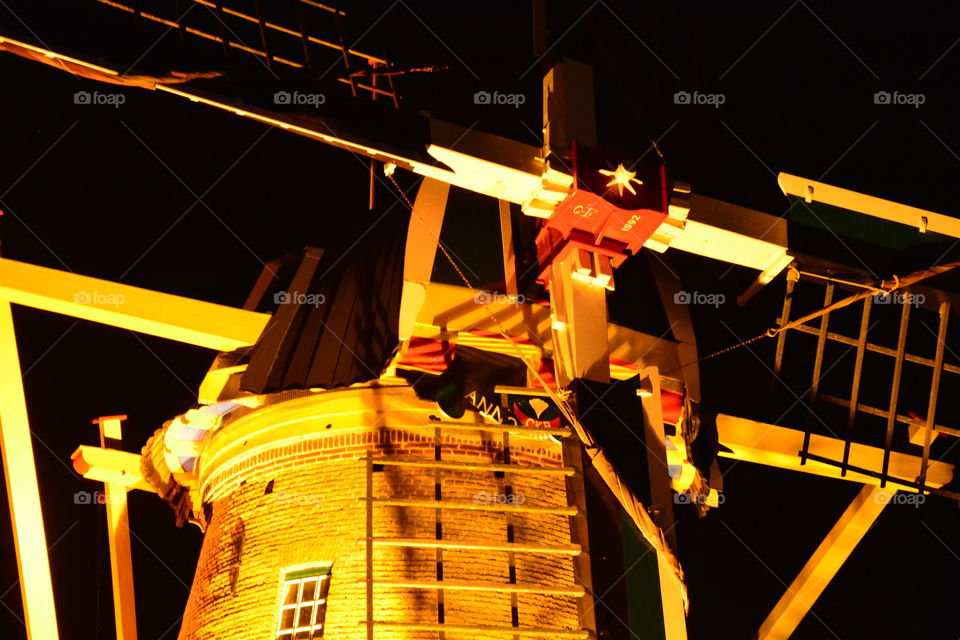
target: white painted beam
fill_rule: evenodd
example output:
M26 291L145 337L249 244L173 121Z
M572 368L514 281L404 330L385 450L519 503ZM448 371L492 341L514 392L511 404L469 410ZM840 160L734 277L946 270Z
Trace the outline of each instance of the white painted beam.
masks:
M929 231L960 238L960 219L856 192L781 172L778 176L778 184L785 194L790 195L856 212L865 215L902 224L924 232Z

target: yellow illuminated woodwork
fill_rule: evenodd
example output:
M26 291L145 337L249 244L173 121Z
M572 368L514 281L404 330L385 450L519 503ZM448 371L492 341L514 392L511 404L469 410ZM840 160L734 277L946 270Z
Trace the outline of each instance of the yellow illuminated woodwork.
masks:
M71 456L74 468L77 472L85 478L128 488L149 491L155 491L144 479L141 473L141 455L122 451L91 446L81 445Z
M6 259L0 259L0 298L10 302L221 351L229 351L255 343L267 322L269 315L153 291Z
M813 554L798 576L792 583L763 624L757 637L761 640L787 640L817 599L892 498L896 492L865 484L860 491Z
M785 194L803 198L808 202L815 201L874 217L913 227L924 233L933 232L960 238L960 221L956 218L856 192L781 172L778 176L778 184Z
M84 67L97 72L112 76L119 76L119 72L115 70L110 69L59 53L10 38L6 36L0 37L0 45L7 43L19 48L43 55L43 56L52 60L56 60Z
M122 485L108 484L104 486L110 555L115 621L117 632L117 640L136 640L137 636L133 573L130 540L127 494L128 489Z
M19 571L26 628L29 640L57 640L58 632L47 546L42 516L35 463L10 304L0 299L0 443Z
M649 507L654 511L654 522L664 532L664 536L671 549L677 548L672 505L673 499L671 491L663 418L659 372L656 366L650 366L640 372L640 378L649 384L650 395L640 396L644 418L644 435L651 500ZM657 558L665 636L666 640L687 640L684 593L674 576L673 568L663 554L657 554Z
M803 447L804 432L742 418L721 414L716 417L720 443L732 451L721 448L720 456L818 475L879 486L880 478L850 470L842 477L838 466L807 459L806 464L801 465L798 453ZM909 492L917 492L915 488L897 484L895 478L911 483L920 469L921 458L893 451L889 460L889 482L894 488ZM853 442L851 446L849 458L851 465L879 474L882 469L884 449ZM819 457L839 462L843 458L844 440L811 434L808 452ZM927 485L938 488L950 483L955 466L931 459L927 478Z

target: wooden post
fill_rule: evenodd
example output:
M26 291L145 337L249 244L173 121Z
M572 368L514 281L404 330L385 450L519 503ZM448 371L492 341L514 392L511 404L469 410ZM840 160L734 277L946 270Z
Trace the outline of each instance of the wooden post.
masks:
M0 299L0 445L17 557L27 637L31 640L58 640L58 632L48 553L41 509L37 476L10 303Z
M124 484L108 482L104 484L104 494L106 510L116 632L117 640L137 640L137 634L134 585L127 499L128 487ZM105 416L92 421L99 425L101 446L119 447L122 437L121 422L127 416Z

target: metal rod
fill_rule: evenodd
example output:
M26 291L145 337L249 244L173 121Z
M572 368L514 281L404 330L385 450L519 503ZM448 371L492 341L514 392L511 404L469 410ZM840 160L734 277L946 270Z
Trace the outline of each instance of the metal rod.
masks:
M899 404L899 390L903 366L911 306L905 298L902 305L898 337L890 399L889 403L886 430L884 444L884 454L881 475L881 487L885 487L892 444L893 431L897 416L897 411Z
M850 448L855 421L858 401L861 375L867 337L872 300L871 296L863 299L863 307L852 381L850 403L848 410L845 441L841 470L841 477L846 476L846 468L849 461Z

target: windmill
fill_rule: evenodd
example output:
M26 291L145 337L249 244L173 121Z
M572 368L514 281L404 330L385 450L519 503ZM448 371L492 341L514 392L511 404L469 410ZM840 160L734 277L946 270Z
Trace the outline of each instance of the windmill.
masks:
M213 637L223 625L246 629L237 614L220 616L216 593L248 594L263 606L249 610L278 637L318 637L326 628L367 637L414 637L418 634L581 637L600 632L589 602L606 575L589 528L605 525L595 501L613 505L630 519L620 533L656 552L649 579L659 598L664 637L683 637L684 587L670 534L674 491L704 510L719 503L715 453L869 484L838 526L843 542L828 545L810 566L822 579L877 516L892 488L943 492L953 468L928 458L932 433L947 433L930 412L905 424L922 428L923 457L877 447L716 415L716 439L700 424L696 342L678 283L661 272L657 283L676 328L674 344L608 323L604 303L619 264L633 255L686 251L757 270L756 283L743 299L778 276L797 258L789 252L780 220L701 196L668 177L659 163L635 165L635 156L599 149L584 89L592 84L589 69L572 61L561 62L544 77L544 148L397 111L396 74L385 60L365 58L371 69L338 79L351 95L322 105L296 97L317 95L313 84L239 85L227 74L124 74L107 63L3 35L3 48L106 81L144 86L267 123L373 159L373 180L407 170L425 178L413 202L404 246L395 243L397 229L370 239L371 262L341 265L332 283L325 254L312 248L269 264L242 311L4 261L6 303L24 304L212 348L219 354L198 393L198 407L170 421L137 457L106 446L120 437L119 417L101 418L105 447L78 449L73 462L85 476L107 483L110 499L119 634L135 637L128 543L124 543L123 497L129 487L154 490L173 507L179 522L195 522L208 530L209 565L226 571L199 571L184 637ZM248 500L286 517L330 517L305 489L285 490L282 465L307 451L283 448L328 439L328 425L340 439L366 428L381 440L333 444L350 450L358 484L354 510L364 531L326 558L269 566L276 579L257 591L245 585L257 528L270 522L243 512ZM506 266L502 290L480 292L464 273L462 288L430 282L435 259L456 260L439 241L451 185L497 199L502 213L503 265L516 265L514 209L535 225L536 279L545 292L537 302L520 302L522 275ZM258 27L260 48L177 19L110 2L109 7L211 43L228 55L240 48L270 68L310 69L313 47L336 48L308 33L303 21L291 28L219 3L211 9ZM5 458L20 541L40 541L39 550L24 543L19 555L33 636L55 638L48 571L32 569L45 561L40 518L19 500L37 493L32 464L18 470ZM784 191L804 199L871 215L922 232L958 237L946 217L837 195L824 185L784 176ZM363 114L343 116L345 103L358 111L363 92L378 98L377 118L394 118L409 135L382 139L368 132ZM443 534L461 523L450 511L489 513L506 521L497 543L472 530L452 539ZM25 451L22 392L3 405L21 421L4 421L4 450ZM463 496L446 479L480 473L494 478L489 493ZM645 470L637 473L617 458L622 443L641 434ZM533 518L567 518L565 534L518 541L517 530L549 531ZM845 281L887 297L933 273L880 283ZM449 577L470 564L491 562L492 553L507 576ZM126 300L122 310L74 299L76 291L106 292ZM811 600L788 598L770 625L789 625ZM827 314L824 308L795 320L787 304L775 336ZM481 460L443 448L458 440L450 431L474 438ZM500 606L503 622L473 620L475 602ZM787 275L835 281L833 266L809 271L800 263ZM389 575L400 557L402 571L426 562L435 578ZM360 301L356 316L330 316L343 296ZM274 30L302 48L302 59L274 47ZM394 440L379 434L390 428L402 434L425 430L430 439ZM404 482L432 484L433 497L412 497ZM691 449L701 434L714 451L701 462ZM237 470L251 465L266 474L243 485ZM15 352L7 354L10 389L18 389ZM516 493L524 473L550 478ZM560 505L525 501L536 494L563 498ZM357 415L346 428L325 417L344 413ZM521 580L540 571L558 579L544 583ZM935 373L944 368L942 348L930 363ZM358 317L364 328L352 339L345 334ZM544 460L533 460L536 441L549 451ZM767 638L789 635L781 626L763 631ZM354 52L339 44L346 72ZM853 414L862 410L856 394L846 401ZM823 319L817 344L832 338ZM311 425L302 433L278 427L302 423ZM869 350L864 332L855 341L860 352ZM554 597L567 600L554 611L546 604ZM334 466L314 457L310 469ZM882 418L899 421L895 406ZM623 431L603 426L620 419ZM892 357L908 360L903 346Z

